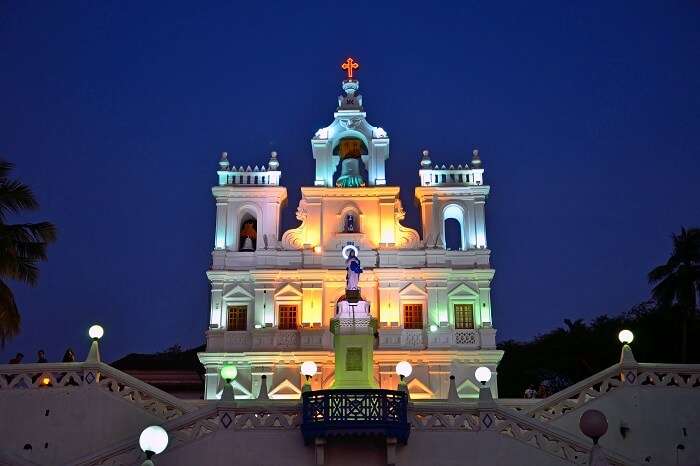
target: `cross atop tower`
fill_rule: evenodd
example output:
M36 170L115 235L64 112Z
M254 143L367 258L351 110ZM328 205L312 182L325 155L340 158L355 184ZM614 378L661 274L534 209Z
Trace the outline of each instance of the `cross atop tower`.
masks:
M354 59L349 57L341 66L342 70L346 70L348 79L352 79L353 77L353 70L358 69L359 67L359 63L358 63L353 60Z

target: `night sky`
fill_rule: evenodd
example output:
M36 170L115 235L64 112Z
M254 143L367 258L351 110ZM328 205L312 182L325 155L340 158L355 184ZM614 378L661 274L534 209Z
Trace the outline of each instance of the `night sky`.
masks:
M54 221L61 235L41 268L40 284L32 289L12 283L23 317L22 333L0 353L3 362L19 350L32 362L40 346L55 361L72 345L83 358L89 345L86 330L94 321L104 324L103 357L109 361L129 352L153 352L177 343L187 347L202 344L209 313L207 270L214 238L214 201L211 195L221 150L237 165L266 164L271 150L278 150L289 201L284 214L284 228L294 227L300 186L313 184L314 166L309 140L318 128L331 123L343 74L338 65L349 55L361 62L358 74L369 122L386 129L392 141L387 170L389 184L400 185L408 226L418 227L418 213L413 201L421 149L429 148L434 162L463 163L479 147L492 193L487 206L487 233L496 275L493 285L494 321L500 339L526 339L573 319L625 311L650 295L645 274L670 254L670 233L700 223L698 173L700 166L700 5L697 1L557 2L455 2L455 7L433 7L431 2L288 2L0 2L0 156L16 164L16 176L33 187L43 208L22 219Z

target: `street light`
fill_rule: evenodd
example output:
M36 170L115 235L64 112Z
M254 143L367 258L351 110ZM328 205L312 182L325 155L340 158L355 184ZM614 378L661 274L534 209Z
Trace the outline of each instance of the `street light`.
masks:
M601 411L590 409L583 413L579 422L579 426L582 433L592 439L594 444L597 444L599 439L608 431L608 423L605 415Z
M412 373L412 365L407 361L401 361L397 363L395 370L398 375L399 375L400 379L398 386L398 390L406 392L408 395L409 391L407 385L404 380L407 377Z
M305 376L305 380L306 380L302 389L303 392L310 391L311 389L310 379L316 374L318 369L316 363L312 361L304 361L301 366L301 373Z
M479 366L475 371L475 376L476 380L480 382L484 387L488 381L489 382L492 376L492 372L489 368L484 366Z
M98 324L94 324L89 328L88 333L91 339L96 340L98 340L102 338L104 334L104 330L103 327Z
M155 426L150 426L143 430L139 438L139 445L146 455L147 459L142 464L142 466L154 466L154 462L150 459L154 456L163 452L167 446L168 442L168 434L162 427L153 425Z
M235 401L235 394L231 382L236 378L237 374L237 369L235 365L231 364L225 364L220 371L221 377L225 380L225 384L223 390L221 400L226 401Z
M619 332L618 337L619 341L624 344L629 344L633 341L634 337L633 333L629 330L628 329L624 329Z
M88 330L88 334L92 341L90 349L87 357L86 362L93 363L101 363L99 348L99 340L103 337L104 333L103 327L98 324L93 324Z
M412 365L407 361L400 361L396 366L396 373L400 376L400 380L403 382L405 378L409 376L412 372Z

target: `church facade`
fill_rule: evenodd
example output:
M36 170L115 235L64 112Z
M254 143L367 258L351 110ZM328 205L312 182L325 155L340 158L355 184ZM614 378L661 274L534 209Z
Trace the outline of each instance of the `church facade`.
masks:
M299 399L304 381L299 369L304 361L314 361L319 369L311 381L312 389L330 388L334 382L333 340L330 325L346 292L345 252L353 248L361 262L360 293L376 323L374 351L374 380L379 388L397 389L396 363L409 360L414 370L406 382L412 399L447 399L451 375L455 377L458 394L464 398L478 397L479 389L473 370L482 365L493 370L492 393L497 396L496 368L503 352L496 350L491 301L491 282L494 276L486 237L485 208L489 192L478 151L473 151L470 163L449 167L434 165L427 150L417 162L415 197L420 209L422 233L402 225L405 213L399 197L399 187L388 184L386 166L390 153L390 138L383 128L368 123L357 81L351 73L358 66L350 59L343 65L348 71L331 124L319 129L311 139L311 150L316 166L313 183L301 189L302 198L295 214L301 225L282 233L279 220L288 194L282 183L284 168L274 151L262 167L236 167L224 152L219 163L218 184L212 190L216 203L216 227L211 269L207 273L211 286L211 302L206 351L198 355L206 370L204 399L220 399L224 384L219 371L224 364L235 364L239 374L233 384L237 399L256 398L265 375L271 399ZM452 222L457 238L448 248L445 225Z

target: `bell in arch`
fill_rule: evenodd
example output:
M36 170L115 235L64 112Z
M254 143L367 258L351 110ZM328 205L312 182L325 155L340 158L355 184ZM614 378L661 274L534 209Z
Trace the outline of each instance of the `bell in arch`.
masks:
M240 251L255 251L256 247L256 240L257 236L256 229L256 221L253 219L251 219L244 221L244 222L241 228L240 239L240 245L241 243Z
M342 138L334 150L334 154L340 156L341 164L341 172L339 177L336 182L336 187L362 187L366 185L360 170L361 158L363 154L367 154L367 149L363 141L357 138Z

